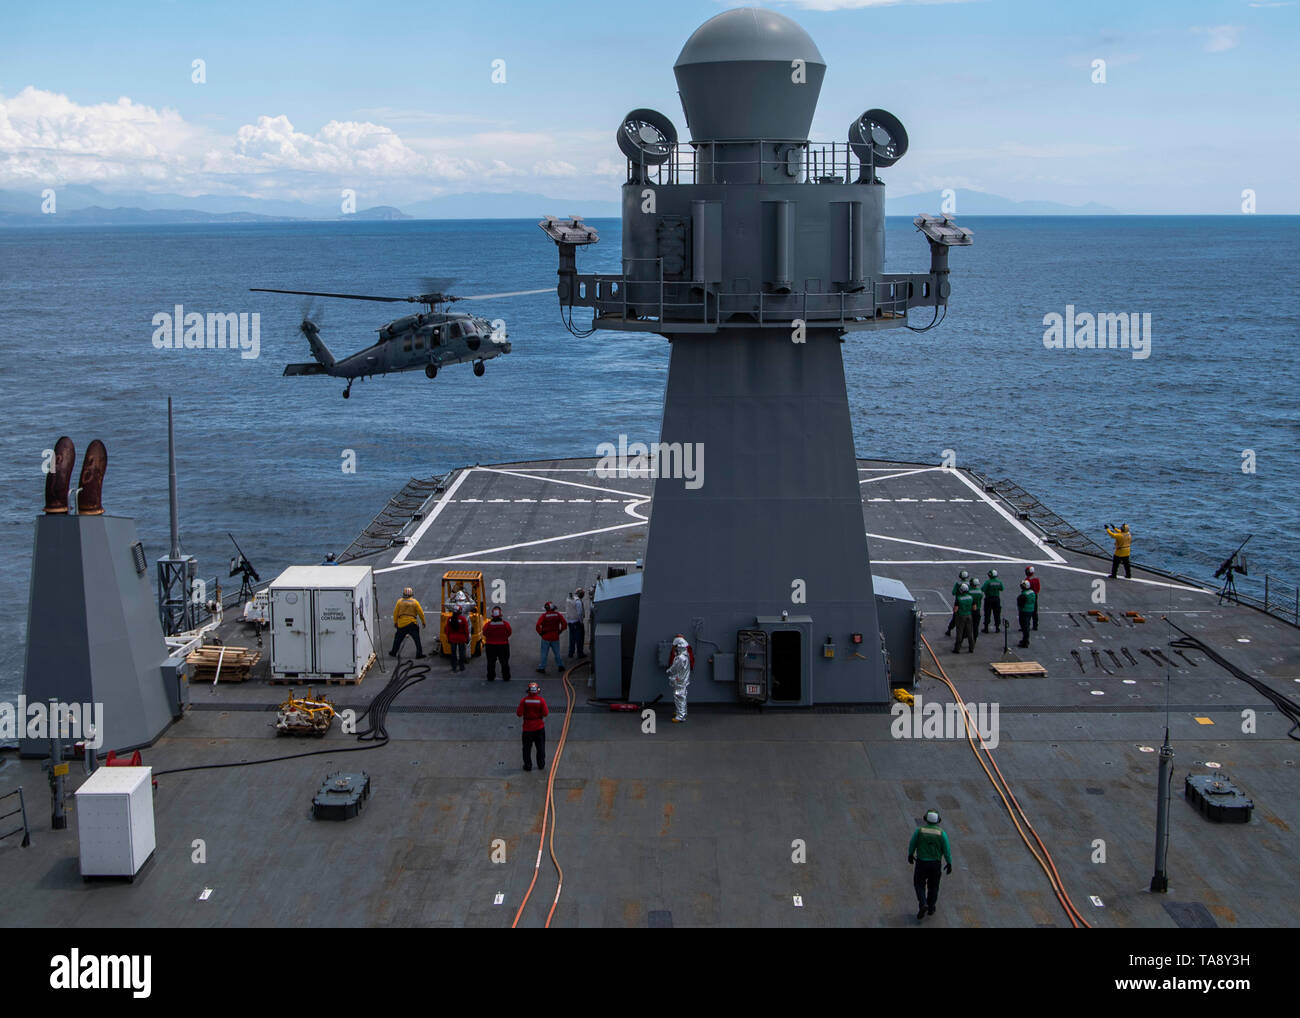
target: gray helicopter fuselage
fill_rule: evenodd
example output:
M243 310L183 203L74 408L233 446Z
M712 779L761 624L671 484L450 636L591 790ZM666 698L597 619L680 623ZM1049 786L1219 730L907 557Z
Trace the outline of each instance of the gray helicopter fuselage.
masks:
M325 373L335 377L352 378L424 368L430 365L437 368L452 364L487 360L508 352L511 348L507 341L494 341L492 323L472 315L423 314L408 315L395 320L378 329L380 339L369 347L336 361Z

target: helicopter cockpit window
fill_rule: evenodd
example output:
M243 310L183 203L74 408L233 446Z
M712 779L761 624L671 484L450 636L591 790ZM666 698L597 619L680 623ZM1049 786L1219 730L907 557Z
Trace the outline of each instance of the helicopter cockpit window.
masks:
M462 325L458 322L453 322L448 327L448 339L454 339L459 337L462 333Z

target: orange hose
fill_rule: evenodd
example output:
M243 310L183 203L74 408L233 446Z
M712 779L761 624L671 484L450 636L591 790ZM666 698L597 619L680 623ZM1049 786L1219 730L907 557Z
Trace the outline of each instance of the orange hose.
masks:
M538 849L533 876L510 928L516 928L535 886L539 874L542 854L547 842L547 824L550 820L550 855L557 872L558 882L552 905L544 927L549 927L561 894L563 882L563 871L554 852L555 810L553 793L555 776L568 735L576 694L569 678L572 673L581 668L591 666L588 658L573 666L561 675L566 694L566 712L560 736L553 754L549 771Z
M551 827L549 839L549 852L557 873L557 887L551 908L544 927L549 928L561 894L564 874L554 851L555 823L558 810L554 804L553 785L555 774L567 740L576 693L570 681L570 674L585 663L581 662L564 673L562 677L566 692L566 714L555 754L553 758L550 777L548 784L548 796L551 801Z
M939 671L939 676L924 670L922 672L945 683L962 709L967 739L977 760L997 792L1022 839L1048 878L1063 909L1075 928L1091 926L1074 905L1067 892L1049 851L1016 798L1009 783L1003 775L982 735L975 729L975 735L979 740L979 748L971 734L972 727L966 705L929 642L922 634L921 639ZM1018 813L1041 851L1041 856L1026 836L1015 813ZM996 781L980 754L980 747L997 774Z
M980 754L971 735L971 729L968 721L964 724L966 737L975 755L978 762L1001 799L1018 832L1030 850L1035 859L1048 875L1049 881L1051 881L1051 876L1041 855L1026 838L1023 830L1013 811L1012 807L1002 789L988 768ZM944 677L921 669L922 673L940 681L944 681ZM1064 907L1064 903L1061 899L1058 892L1058 902ZM965 714L965 709L963 704L963 714ZM980 734L976 731L976 735Z

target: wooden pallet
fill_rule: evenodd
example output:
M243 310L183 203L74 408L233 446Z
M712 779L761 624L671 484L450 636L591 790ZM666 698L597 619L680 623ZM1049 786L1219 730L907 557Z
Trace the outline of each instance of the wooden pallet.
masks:
M237 683L247 681L251 676L252 667L260 660L261 654L257 650L235 646L207 645L198 648L187 656L186 660L193 668L191 681L212 683L216 681Z
M1042 677L1048 675L1046 667L1035 661L993 662L989 666L993 672L1001 677Z
M322 685L357 685L361 683L377 660L377 655L373 652L358 677L334 677L315 674L298 674L287 676L270 675L268 679L269 684L284 685L309 685L313 686Z

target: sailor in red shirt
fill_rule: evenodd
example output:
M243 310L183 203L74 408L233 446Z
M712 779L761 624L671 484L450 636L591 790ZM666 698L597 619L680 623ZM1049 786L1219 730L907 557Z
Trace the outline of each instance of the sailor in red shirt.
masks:
M530 746L536 746L536 757L538 769L545 771L545 735L544 718L548 716L549 712L546 702L541 695L539 684L532 682L528 686L528 693L519 703L516 714L524 719L522 735L523 767L524 771L531 771Z
M451 671L464 671L466 666L467 645L469 638L469 621L465 617L461 608L456 607L447 620L445 629L452 660Z
M1041 582L1035 573L1035 568L1031 565L1026 567L1026 577L1035 595L1035 606L1032 616L1032 628L1035 632L1038 628L1038 607L1041 602Z
M549 652L554 652L557 668L562 673L564 669L563 660L560 653L559 637L567 630L567 623L563 615L559 613L551 602L546 601L545 610L539 617L535 628L541 639L541 655L536 672L545 673Z
M512 633L512 627L502 616L502 609L498 606L493 606L490 619L484 624L483 633L487 670L487 681L495 681L497 662L501 665L503 681L511 680L509 660L510 653L509 640Z

